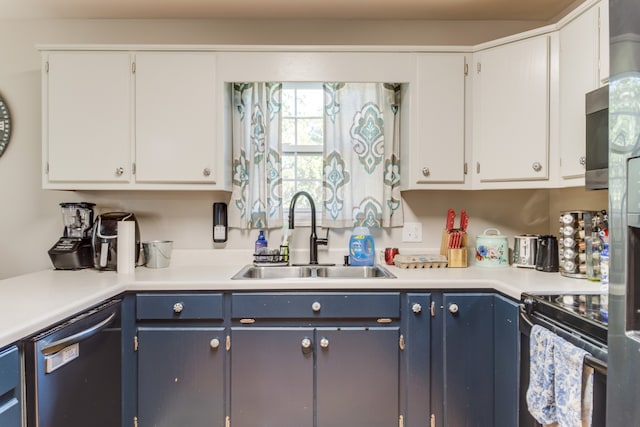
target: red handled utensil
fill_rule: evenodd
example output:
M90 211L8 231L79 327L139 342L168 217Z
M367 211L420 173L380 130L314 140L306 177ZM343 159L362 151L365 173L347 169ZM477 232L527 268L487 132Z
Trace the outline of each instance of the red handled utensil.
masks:
M464 209L461 212L460 229L461 231L466 232L468 225L469 217Z
M446 229L449 233L453 230L455 217L455 211L452 209L448 209L446 221Z

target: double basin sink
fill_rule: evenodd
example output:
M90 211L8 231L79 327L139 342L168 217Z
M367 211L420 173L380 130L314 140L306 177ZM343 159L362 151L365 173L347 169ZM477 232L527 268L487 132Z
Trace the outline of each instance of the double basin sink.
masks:
M231 278L234 279L291 279L314 278L339 279L372 279L395 278L397 277L381 266L343 266L311 265L289 266L263 266L247 265Z

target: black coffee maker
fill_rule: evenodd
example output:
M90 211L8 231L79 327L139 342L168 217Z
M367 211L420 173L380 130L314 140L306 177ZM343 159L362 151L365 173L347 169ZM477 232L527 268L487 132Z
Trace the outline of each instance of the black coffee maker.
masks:
M117 270L117 248L118 226L118 221L133 221L135 224L135 246L134 250L135 256L135 263L138 264L140 253L140 235L138 223L134 214L127 212L110 212L98 215L94 223L91 238L91 244L93 248L93 267L100 270Z
M63 235L48 252L51 260L56 269L65 270L71 270L87 268L93 265L91 238L91 231L94 213L93 208L96 204L83 202L76 203L72 202L59 203L62 209L62 215L64 227Z
M536 256L536 270L546 272L559 272L559 262L558 241L556 237L552 235L546 235L538 237Z

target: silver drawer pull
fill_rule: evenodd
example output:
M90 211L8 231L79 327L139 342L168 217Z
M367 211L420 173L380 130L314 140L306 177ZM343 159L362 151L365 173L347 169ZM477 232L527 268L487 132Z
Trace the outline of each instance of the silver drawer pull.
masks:
M182 312L184 308L183 303L179 302L173 305L173 312L176 314L178 314Z

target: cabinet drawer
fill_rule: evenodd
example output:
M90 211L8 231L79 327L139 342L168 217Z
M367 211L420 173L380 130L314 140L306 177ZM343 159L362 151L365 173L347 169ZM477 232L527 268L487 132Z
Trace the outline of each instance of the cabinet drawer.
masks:
M10 391L19 387L21 382L20 373L20 358L18 348L13 346L5 350L0 352L0 397ZM0 407L2 402L0 399Z
M223 294L138 294L136 298L136 303L137 307L136 311L138 320L192 320L201 319L222 320L224 316Z
M0 400L0 426L5 427L19 427L22 425L21 410L20 401L16 398L12 398L7 402L5 403Z
M399 293L249 293L232 295L231 308L233 318L351 318L398 318L400 313Z

